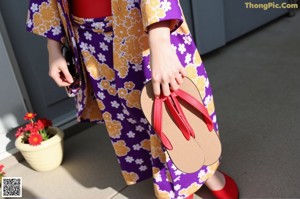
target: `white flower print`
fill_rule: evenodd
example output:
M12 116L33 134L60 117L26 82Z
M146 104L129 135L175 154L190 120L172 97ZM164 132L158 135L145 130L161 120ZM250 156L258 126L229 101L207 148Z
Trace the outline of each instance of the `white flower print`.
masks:
M143 84L145 84L150 80L145 80L144 82L143 80Z
M98 98L102 100L105 99L105 96L103 92L98 92L97 95Z
M88 44L83 42L81 42L80 47L83 51L87 51L88 49Z
M146 118L141 118L140 121L142 123L147 124L148 122Z
M133 149L136 150L140 150L142 148L139 144L135 144L134 146L133 144Z
M111 84L111 87L116 88L116 84Z
M144 129L141 125L137 125L139 126L136 126L136 131L142 132Z
M178 52L179 50L182 55L186 50L185 45L183 44L179 44L178 50Z
M215 123L217 120L216 115L214 115L212 121Z
M112 101L111 104L112 107L117 108L121 105L116 101Z
M108 46L103 42L98 43L100 44L100 48L104 51L108 51Z
M168 0L163 0L165 1L161 2L161 6L164 10L165 11L171 10L171 2Z
M211 101L212 97L213 96L209 95L205 98L204 103L206 105Z
M138 168L140 169L138 170L143 171L147 170L147 166L143 165Z
M157 176L155 178L155 182L162 182L162 178L160 174L158 174L160 175L156 174Z
M174 188L177 192L181 187L181 186L182 185L178 184L174 186Z
M129 156L128 156L125 158L126 162L130 163L134 161L133 157Z
M174 181L175 182L180 180L180 176L179 176L175 178Z
M151 70L150 64L149 63L147 66L147 70L148 68L150 72Z
M109 43L113 40L112 35L105 34L104 40L108 43Z
M102 22L94 22L94 24L93 22L91 26L94 28L99 30L100 29L104 29L102 28L106 25Z
M203 178L206 174L207 173L203 170L199 170L201 171L198 173L198 178L200 183L201 183Z
M135 133L134 133L131 131L130 130L127 134L128 137L130 138L134 138L135 137Z
M171 167L175 172L177 169L175 165L173 163Z
M141 164L139 165L143 164L144 161L141 159L136 159L135 162L137 164Z
M52 29L52 34L55 35L59 35L61 32L61 26L56 26L56 27Z
M205 85L206 88L210 87L209 86L209 82L208 78L206 78Z
M185 63L188 64L191 62L191 54L189 53L187 53L185 57Z
M176 176L177 174L177 176L182 174L183 173L179 170L177 170L173 173L175 173Z
M33 3L30 9L31 9L32 12L36 12L38 9L38 4Z
M92 34L86 31L84 34L86 40L90 40L91 42L92 38Z
M142 70L142 65L140 64L136 64L131 67L136 71L134 72L137 72Z
M106 60L105 54L104 56L102 53L100 53L96 56L98 56L98 58L101 62L105 62Z
M130 118L126 119L129 120L127 121L133 124L137 123L136 122L134 119ZM129 116L129 113L128 114Z
M170 195L169 193L170 198L175 198L175 193L172 191L170 191Z
M90 45L89 46L89 50L92 54L96 53L95 48L94 46Z
M117 119L121 120L122 122L125 118L124 115L121 113L117 113Z
M33 24L31 19L30 18L27 22L27 27L29 27L29 29L32 25Z
M100 82L98 84L97 82L97 87L101 90L103 91L103 88Z
M192 39L190 35L187 35L183 37L184 41L184 43L190 45L192 43Z
M124 109L123 108L123 113L128 116L129 114L128 110ZM128 121L129 121L129 120L128 119Z
M127 3L127 8L130 9L134 7L134 0L128 0Z

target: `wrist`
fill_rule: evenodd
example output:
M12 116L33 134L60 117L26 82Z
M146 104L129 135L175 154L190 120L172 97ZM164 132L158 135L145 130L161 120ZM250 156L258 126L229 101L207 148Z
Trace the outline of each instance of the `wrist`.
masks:
M148 29L149 37L148 37L150 49L155 48L159 48L162 46L169 45L171 44L170 37L170 29L169 27L170 21L162 21L151 25Z
M47 48L49 53L61 53L61 43L58 42L54 40L50 39L48 39L47 42Z

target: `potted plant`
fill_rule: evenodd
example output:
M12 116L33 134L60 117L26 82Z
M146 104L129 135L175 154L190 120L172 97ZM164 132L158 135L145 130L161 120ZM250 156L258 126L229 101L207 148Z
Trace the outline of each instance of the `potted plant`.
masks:
M36 113L28 113L24 116L24 120L29 121L25 126L18 128L16 134L16 138L15 144L16 148L20 150L21 153L30 166L34 169L38 171L47 171L52 170L56 168L61 164L63 157L63 140L64 134L61 130L57 128L52 126L52 122L47 119L38 119L35 121Z

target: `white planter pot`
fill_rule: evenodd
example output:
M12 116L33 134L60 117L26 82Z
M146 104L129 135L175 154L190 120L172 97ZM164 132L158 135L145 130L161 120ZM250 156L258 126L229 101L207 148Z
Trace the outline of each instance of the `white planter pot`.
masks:
M51 134L55 135L49 139L45 141L41 142L41 144L37 146L32 146L28 144L21 143L22 136L18 137L15 142L15 144L16 148L20 150L21 153L25 159L32 168L37 171L48 171L52 170L56 168L61 164L63 157L63 140L64 134L60 129L53 127L49 127L48 130Z

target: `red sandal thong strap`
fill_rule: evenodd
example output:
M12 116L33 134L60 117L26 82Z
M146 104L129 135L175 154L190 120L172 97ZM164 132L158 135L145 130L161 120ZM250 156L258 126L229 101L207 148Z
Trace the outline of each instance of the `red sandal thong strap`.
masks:
M173 147L166 135L162 132L162 106L164 101L166 105L166 106L170 112L170 113L172 117L175 121L175 123L182 133L187 140L190 140L190 136L191 132L190 132L192 129L185 118L184 114L183 113L177 100L172 100L171 96L166 97L164 96L159 96L161 97L156 97L154 100L154 111L153 126L157 134L161 140L163 145L169 150L173 150ZM180 111L182 112L178 111L178 106Z
M200 112L203 116L203 118L207 126L209 131L211 131L215 128L214 127L213 123L209 115L207 110L203 104L198 101L198 100L186 92L180 89L174 91L178 97L186 102Z
M187 119L186 118L186 117L176 97L177 95L176 93L172 92L171 93L170 98L171 98L174 104L174 106L181 121L184 126L187 130L187 136L185 133L184 135L187 140L191 139L190 138L190 134L193 138L195 138L195 134Z
M163 145L169 150L173 150L173 147L166 135L162 131L162 105L165 100L166 105L170 112L177 126L180 130L186 139L189 140L191 135L195 139L195 134L192 128L189 124L187 119L184 114L178 101L177 98L178 97L186 102L200 112L203 116L203 118L207 126L209 131L212 131L214 127L211 119L205 106L192 96L186 92L180 89L176 90L177 91L172 91L170 96L166 97L164 96L156 97L154 100L154 115L153 126L157 135L158 135L161 140Z
M184 118L183 112L180 112L176 106L176 99L174 100L171 95L166 98L166 105L169 110L172 117L175 121L175 123L182 133L186 139L186 140L190 140L190 128L188 126L190 125L184 120L183 116Z
M162 109L163 101L166 99L162 99L155 96L154 103L153 126L157 135L158 135L164 146L166 148L169 150L172 150L173 148L173 147L166 135L162 132Z

